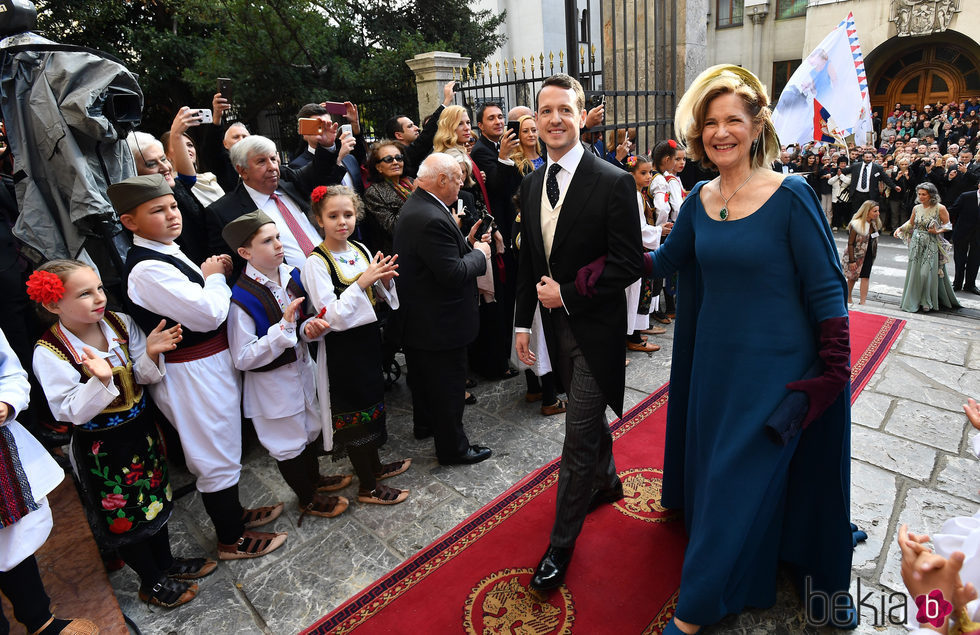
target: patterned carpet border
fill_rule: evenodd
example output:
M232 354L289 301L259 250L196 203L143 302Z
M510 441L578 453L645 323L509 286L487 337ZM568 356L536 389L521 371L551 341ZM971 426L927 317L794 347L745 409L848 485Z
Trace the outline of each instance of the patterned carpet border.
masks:
M870 380L877 368L888 353L906 323L905 320L887 317L858 360L852 360L851 385L852 405ZM882 317L858 312L852 312L852 320L854 315L874 317Z
M414 556L347 602L333 613L329 614L302 633L307 634L346 633L351 631L499 525L556 482L560 465L560 457L530 474L454 529ZM646 397L609 426L615 441L667 402L667 383Z

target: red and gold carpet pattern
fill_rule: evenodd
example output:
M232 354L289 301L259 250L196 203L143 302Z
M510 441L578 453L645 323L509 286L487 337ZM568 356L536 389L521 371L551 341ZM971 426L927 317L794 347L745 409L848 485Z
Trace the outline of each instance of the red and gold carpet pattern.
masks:
M681 514L660 506L661 478L668 385L663 385L611 425L617 467L624 485L625 499L589 514L576 546L575 556L561 590L542 597L528 589L529 579L546 545L553 518L560 460L554 460L530 474L471 517L307 629L306 633L532 633L540 635L579 632L659 633L673 615L686 539ZM852 311L851 318L853 400L870 379L902 329L904 321Z

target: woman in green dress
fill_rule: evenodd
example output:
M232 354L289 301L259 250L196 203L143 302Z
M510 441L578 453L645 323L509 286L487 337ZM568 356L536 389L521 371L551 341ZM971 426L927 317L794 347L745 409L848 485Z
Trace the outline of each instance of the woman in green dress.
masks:
M928 311L943 308L953 309L961 307L954 294L946 269L946 264L950 258L949 244L941 235L950 228L948 210L941 204L937 189L932 183L926 182L917 186L916 192L919 203L913 208L911 218L894 232L894 236L903 239L909 247L908 266L901 304L902 309L909 312Z

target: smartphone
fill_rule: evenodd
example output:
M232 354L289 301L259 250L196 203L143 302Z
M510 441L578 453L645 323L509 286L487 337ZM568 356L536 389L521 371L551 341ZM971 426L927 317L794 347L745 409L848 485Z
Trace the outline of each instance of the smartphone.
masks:
M344 124L340 126L340 129L341 133L346 133L351 136L353 136L352 130L352 126L349 124Z
M453 90L454 92L458 92L460 91L462 87L462 83L460 81L456 81L453 86Z
M322 132L322 126L323 122L317 118L300 118L298 121L298 131L300 135L320 135Z
M229 78L218 77L217 80L217 92L220 93L222 98L226 99L230 103L232 100L232 80Z
M515 133L515 137L519 137L520 128L521 122L517 121L508 121L506 125L508 130L511 130Z
M197 115L203 125L204 124L213 123L213 118L211 109L197 109Z
M586 106L586 110L589 111L595 108L604 103L605 98L605 94L595 94L590 97L587 102Z
M323 103L325 108L329 114L334 115L346 116L347 109L344 103L338 102L328 102Z

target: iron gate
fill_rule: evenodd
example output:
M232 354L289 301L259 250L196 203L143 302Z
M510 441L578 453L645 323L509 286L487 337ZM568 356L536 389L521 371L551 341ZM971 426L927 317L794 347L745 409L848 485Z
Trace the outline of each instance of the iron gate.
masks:
M472 113L484 101L498 101L504 105L504 112L517 105L534 106L535 94L545 78L557 72L565 72L577 78L584 87L588 105L601 97L605 98L606 110L605 124L591 129L606 133L606 148L614 148L615 130L635 129L637 137L636 152L648 152L655 143L673 137L673 116L677 98L677 10L673 0L565 0L566 50L546 53L542 51L526 57L497 60L456 69L454 77L463 83L458 97ZM593 8L598 6L600 31L597 38L592 27Z

